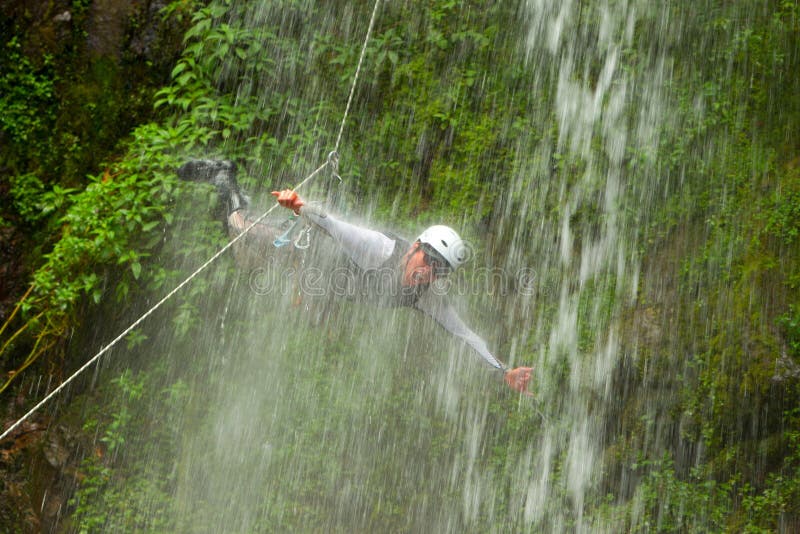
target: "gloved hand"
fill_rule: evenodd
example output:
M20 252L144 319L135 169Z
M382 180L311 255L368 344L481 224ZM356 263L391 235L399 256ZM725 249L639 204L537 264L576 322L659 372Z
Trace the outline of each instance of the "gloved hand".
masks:
M283 207L293 210L298 216L300 208L304 205L304 201L300 198L294 190L286 189L279 192L273 191L271 194L276 197L277 202Z
M511 389L515 390L528 396L532 396L534 395L527 390L528 382L530 381L532 368L530 367L518 367L514 369L506 371L504 377L505 381Z

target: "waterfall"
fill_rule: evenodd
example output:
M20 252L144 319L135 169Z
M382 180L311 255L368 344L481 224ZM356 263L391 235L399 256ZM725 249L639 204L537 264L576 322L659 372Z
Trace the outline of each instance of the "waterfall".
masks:
M621 325L626 307L636 301L640 267L636 225L649 208L648 199L639 198L637 188L646 192L659 188L656 172L630 160L637 155L654 155L657 141L657 125L668 115L662 93L669 60L661 55L647 58L650 66L635 72L625 67L626 58L638 53L632 32L642 18L658 16L643 2L598 2L594 3L529 1L526 46L528 68L540 73L530 90L535 94L553 94L538 118L558 130L551 142L542 142L537 155L518 155L531 163L514 178L514 190L528 197L524 206L505 209L505 216L537 227L532 231L524 224L509 227L514 247L536 249L534 270L547 279L541 281L540 312L554 314L548 330L537 330L539 398L546 416L539 438L529 445L525 457L530 476L521 508L527 521L559 531L572 524L577 531L596 531L602 527L584 521L585 506L604 487L605 449L614 437L610 418L615 416L615 372L622 360L636 355L623 353ZM556 197L559 208L557 217L546 217L544 207ZM535 327L534 319L523 316L523 323Z
M417 310L342 298L352 281L339 244L313 227L310 249L265 247L228 258L205 275L185 306L173 310L187 318L181 333L165 321L150 330L156 347L167 357L165 375L182 383L182 404L151 424L159 429L144 471L162 473L169 482L161 509L146 498L140 507L181 532L593 532L648 531L670 513L643 490L651 466L667 453L679 450L682 474L707 461L696 414L709 407L674 401L701 371L679 339L678 323L695 321L703 332L685 343L701 346L712 330L700 312L686 312L689 290L673 295L677 265L662 266L645 255L671 230L713 232L703 219L720 215L686 193L704 188L703 162L728 157L734 134L711 132L716 87L678 59L709 26L688 26L705 6L655 5L644 0L526 0L512 6L499 2L478 10L463 3L434 3L422 11L409 2L382 3L340 149L339 176L322 175L299 195L330 216L412 241L431 223L455 226L469 244L470 262L457 273L434 284L495 356L512 367L533 366L532 398L512 392L479 354ZM216 2L200 13L175 78L187 84L172 91L178 118L187 116L215 142L195 143L179 155L235 159L255 215L274 205L270 192L292 186L319 165L335 139L372 3L242 2ZM195 184L185 187L195 202L175 232L214 240L196 200L214 193ZM700 286L712 267L686 277L705 306L714 292ZM176 237L162 254L180 256L187 244ZM274 228L287 224L288 213L280 209L266 221ZM721 14L719 42L735 42ZM736 244L717 244L730 264ZM724 297L718 297L715 312L727 319ZM673 529L689 528L681 509ZM200 259L188 253L175 268ZM695 528L710 527L703 514Z

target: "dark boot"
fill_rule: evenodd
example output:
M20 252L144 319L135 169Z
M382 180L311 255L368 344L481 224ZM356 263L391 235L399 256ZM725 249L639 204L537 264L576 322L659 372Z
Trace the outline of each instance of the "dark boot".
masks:
M236 210L245 209L249 203L249 199L241 190L236 179L237 167L235 163L227 160L202 160L191 160L180 167L177 171L178 177L183 180L209 183L215 186L225 217Z

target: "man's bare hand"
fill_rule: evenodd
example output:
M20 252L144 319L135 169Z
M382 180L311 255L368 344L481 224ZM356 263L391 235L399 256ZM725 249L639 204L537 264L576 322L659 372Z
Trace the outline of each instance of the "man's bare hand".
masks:
M531 378L532 367L518 367L514 369L506 371L504 378L509 387L514 390L529 396L534 395L527 390L528 384Z
M304 202L294 190L286 189L279 192L274 190L271 194L276 197L277 202L284 208L292 209L297 214L299 214L299 210L304 204Z

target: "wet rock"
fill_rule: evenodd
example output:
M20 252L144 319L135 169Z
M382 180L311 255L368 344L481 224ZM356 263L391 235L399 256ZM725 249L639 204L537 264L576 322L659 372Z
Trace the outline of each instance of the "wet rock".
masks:
M57 469L63 468L67 461L70 455L70 453L65 444L60 432L52 432L43 450L43 453L46 459L51 466Z
M800 364L796 363L784 350L781 355L777 359L775 363L775 373L772 378L773 383L782 383L788 380L796 380L800 379Z
M139 31L132 36L129 46L131 51L135 54L143 57L151 61L157 60L159 55L159 31L161 23L161 17L160 12L167 4L167 2L158 0L149 3L146 9L141 10L140 15L141 22Z
M55 22L69 22L72 20L72 16L71 11L67 10L54 17L53 20Z
M136 3L125 0L96 0L91 4L90 18L87 30L87 44L91 53L101 56L120 57L128 19L136 8Z

